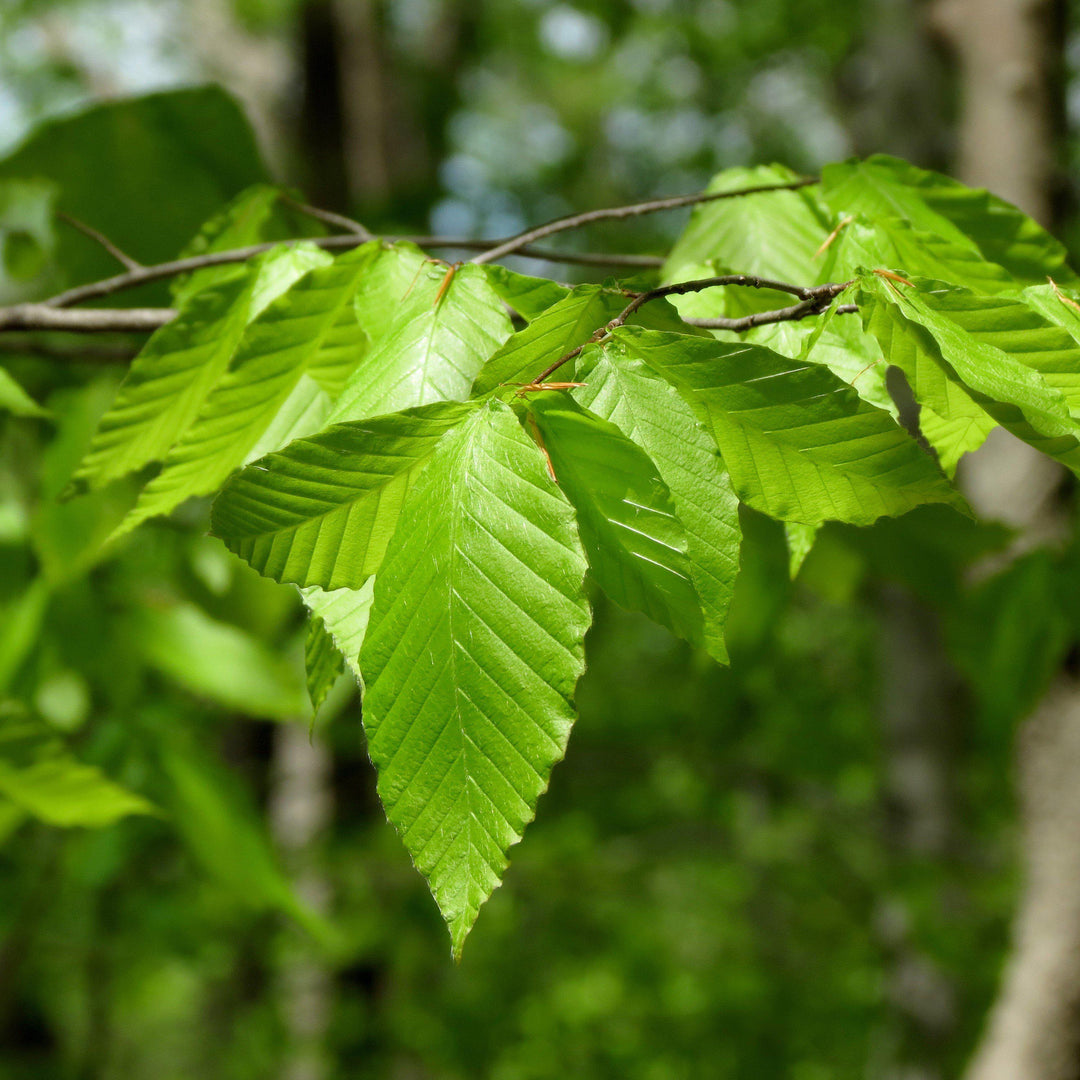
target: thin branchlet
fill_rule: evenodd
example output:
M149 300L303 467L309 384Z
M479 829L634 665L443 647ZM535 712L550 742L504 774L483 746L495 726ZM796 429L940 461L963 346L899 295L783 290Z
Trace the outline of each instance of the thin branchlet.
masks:
M139 264L96 230L69 217L64 219L100 244L127 268L124 273L72 288L40 302L0 307L0 331L67 330L75 332L140 331L154 330L176 316L169 308L114 309L79 312L66 310L137 287L210 267L240 263L283 244L310 243L327 250L351 249L372 237L364 225L347 218L297 203L297 208L348 230L345 235L262 243L219 252L207 252L150 266ZM621 219L717 200L777 190L792 190L817 182L811 177L785 184L750 187L728 192L699 193L583 212L551 221L504 241L430 236L380 238L385 242L407 239L424 247L482 251L475 263L487 263L511 253L549 261L655 269L664 261L652 255L558 252L536 247L531 241L601 220ZM721 285L741 285L785 291L799 298L800 303L774 312L757 314L751 321L736 320L731 330L813 314L827 306L834 294L824 297L832 285L805 287L742 274L736 274L665 286L638 294L610 326L620 325L643 304L656 298ZM580 353L580 348L559 359L551 371ZM542 382L550 371L537 377Z
M788 321L794 321L824 312L836 297L854 282L830 283L813 286L802 286L744 274L717 276L662 286L634 295L629 304L614 318L594 331L588 340L562 356L532 380L535 384L546 383L552 374L566 363L580 355L586 345L601 342L648 302L668 296L704 291L710 288L735 285L786 292L799 298L799 302L784 308L761 312L740 319L697 321L698 325L737 330L747 330L760 325ZM854 305L843 305L838 311L854 310Z
M817 179L809 177L783 184L761 185L723 192L704 192L658 199L615 207L597 209L564 216L526 230L497 244L472 260L478 264L494 261L512 253L520 252L523 247L533 242L561 232L579 228L601 220L618 220L720 200L774 191L790 191L817 183Z

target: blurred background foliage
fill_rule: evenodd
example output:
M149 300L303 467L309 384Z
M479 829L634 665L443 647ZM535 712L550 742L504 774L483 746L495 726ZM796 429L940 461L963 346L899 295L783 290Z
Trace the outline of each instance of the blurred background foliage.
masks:
M793 582L783 528L748 511L744 565L730 627L731 670L599 599L570 752L456 968L434 905L377 803L354 690L342 679L313 722L303 685L303 622L295 593L258 577L205 535L206 505L190 505L102 555L98 545L132 501L124 484L69 504L56 501L116 387L127 342L117 339L62 361L16 346L4 363L49 415L0 396L0 730L0 1078L402 1078L681 1080L706 1076L806 1080L956 1076L971 1052L998 979L1017 882L1010 766L1015 729L1080 636L1076 532L1001 564L1009 530L931 508L864 530L826 528ZM376 229L497 237L565 211L699 189L718 168L779 160L806 172L853 152L894 151L932 168L948 165L955 92L946 62L929 52L909 71L904 3L821 0L459 0L7 0L0 8L0 148L0 176L35 174L65 185L140 259L170 257L233 192L268 175L229 102L212 90L134 107L118 130L81 126L84 144L58 156L42 121L98 100L215 80L247 106L271 174ZM99 249L77 233L40 238L48 267L5 251L8 298L111 272ZM573 235L565 243L600 250L663 252L684 222L677 213ZM935 669L919 726L894 704ZM56 771L46 798L19 785L29 767Z

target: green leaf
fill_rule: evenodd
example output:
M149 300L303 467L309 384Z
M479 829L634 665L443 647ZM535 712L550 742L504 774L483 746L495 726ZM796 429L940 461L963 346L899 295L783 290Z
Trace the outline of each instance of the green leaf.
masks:
M730 344L649 332L623 327L614 336L673 382L708 420L740 499L778 519L812 525L831 519L868 525L881 516L900 514L924 502L944 502L963 507L963 501L941 473L934 461L884 412L861 400L856 392L823 367L793 361L760 346Z
M1021 297L1024 302L1048 321L1064 328L1075 342L1080 342L1080 309L1075 298L1068 295L1055 285L1047 284L1029 287L1022 292Z
M309 621L307 636L305 642L305 666L307 677L307 690L313 709L316 713L328 693L344 670L344 660L322 618L314 615Z
M66 755L57 755L21 768L0 758L0 794L13 803L48 824L59 826L104 827L130 814L157 814L156 808L145 799L108 779L97 767L84 764Z
M160 474L146 486L137 504L118 530L119 535L154 515L166 513L191 496L208 494L216 490L252 451L289 398L309 366L318 363L319 353L350 306L358 285L378 249L375 241L308 272L272 303L247 327L227 372L207 398L193 424L169 451Z
M998 264L987 260L974 245L944 239L931 232L916 228L909 221L893 217L872 222L852 221L842 229L833 245L836 276L847 281L865 266L898 270L905 276L920 276L944 280L988 294L1016 291L1018 284L1016 279Z
M701 204L694 209L689 222L669 255L661 274L663 281L682 281L725 271L708 267L710 263L777 280L809 285L819 280L829 261L815 256L833 226L827 213L806 189L771 191ZM714 177L706 190L710 192L732 191L748 187L785 184L797 180L799 175L781 165L728 169ZM751 300L755 310L777 307L782 294L769 291ZM695 310L694 314L725 314L717 309L708 312Z
M859 306L866 329L876 340L882 356L902 371L920 408L919 429L937 453L940 464L947 475L954 476L960 457L980 447L997 423L957 380L950 378L940 361L940 355L932 338L922 327L910 324L893 304L873 302Z
M281 188L270 184L257 184L243 190L225 206L204 223L190 243L182 250L179 257L184 258L238 249L265 242L320 234L312 229L313 219L297 220L297 215L285 212ZM175 307L181 305L201 289L244 274L244 263L230 263L206 268L172 279L170 289Z
M887 366L886 355L876 339L865 331L857 313L838 314L836 303L815 320L808 320L798 323L777 323L773 329L781 332L785 327L806 328L802 335L793 335L791 347L786 347L784 333L764 334L766 327L762 327L746 337L785 355L825 366L844 382L853 387L865 401L895 417L897 410L885 384Z
M1028 715L1060 671L1064 656L1075 638L1068 616L1072 611L1074 594L1063 588L1063 568L1050 550L1038 549L1016 559L1003 570L970 589L949 609L947 626L950 652L967 679L981 714L980 721L990 729L1011 734L1018 716Z
M445 268L423 267L407 298L397 301L396 315L344 389L330 420L356 420L442 400L463 400L468 396L473 380L489 356L505 341L513 329L502 305L481 267L469 265L458 267L447 284Z
M294 918L323 945L333 945L337 936L324 919L298 900L275 855L263 824L231 774L203 750L181 745L180 739L159 739L161 766L171 785L170 807L172 821L198 862L248 910L278 910Z
M625 608L642 612L695 645L703 642L702 608L691 577L685 528L677 516L670 492L650 457L613 424L585 410L563 392L545 392L529 396L528 407L560 487L577 511L578 525L593 577L611 598Z
M485 363L472 386L472 395L478 397L498 389L505 384L530 382L549 364L585 342L593 332L620 313L628 303L628 298L597 285L583 285L575 288L568 296L540 314L526 327L516 333ZM571 377L565 372L560 372L560 378Z
M166 609L146 608L133 622L133 642L149 663L168 677L198 695L249 716L288 721L307 716L310 710L305 689L296 671L263 643L238 627L215 620L193 605L178 604Z
M905 321L927 332L917 339L923 352L940 365L947 379L961 387L989 416L1024 440L1075 470L1080 468L1080 426L1070 413L1080 414L1080 347L1062 327L1052 323L1018 299L987 297L935 281L916 279L909 286L871 275L862 277L859 303L869 330L881 325L873 316L874 304L890 304Z
M784 531L789 553L789 572L792 579L796 577L812 547L817 536L820 526L816 525L806 525L796 522L784 522Z
M0 162L0 179L35 177L53 182L58 190L58 208L102 232L122 250L147 265L174 258L203 222L242 189L267 178L250 128L236 102L217 86L168 91L108 102L40 124L20 147ZM116 263L96 242L66 227L57 233L57 263L72 282L96 280L118 272Z
M35 402L5 369L0 368L0 410L6 411L18 417L47 418L51 414Z
M104 417L75 478L75 487L94 489L166 456L171 447L188 431L211 392L221 383L249 323L311 268L328 264L330 257L307 245L293 248L278 248L253 261L240 276L195 294L176 318L155 333L132 363L110 410Z
M670 492L677 513L685 528L690 574L704 613L704 645L718 661L727 662L728 656L723 633L738 571L741 534L738 512L738 501L715 443L675 388L622 346L614 343L585 349L577 373L586 386L575 389L572 396L593 413L613 423L648 454Z
M441 402L388 416L333 425L317 435L301 439L247 467L227 483L214 503L210 528L227 546L261 573L276 580L327 589L356 588L377 571L397 524L403 500L445 434L463 421L476 406L464 403Z
M419 870L425 875L449 928L456 957L482 905L501 879L508 848L519 840L554 765L563 755L573 718L571 699L583 666L583 640L590 614L581 586L586 566L569 505L546 475L542 456L506 405L491 400L444 441L404 505L401 522L379 576L360 664L368 681L363 710L370 754L379 771L378 793Z
M548 279L522 275L498 264L486 264L484 268L489 284L498 295L529 323L549 308L566 298L572 292L568 288Z
M1012 205L982 189L971 189L952 179L886 155L875 155L863 161L853 160L826 166L822 171L822 197L837 215L860 214L872 221L900 217L915 227L980 253L984 259L1004 267L1013 278L1025 283L1043 283L1048 275L1066 283L1077 279L1067 265L1066 249L1037 224Z
M327 592L315 586L300 589L302 599L314 617L320 618L357 682L362 686L363 680L359 665L360 650L367 629L373 597L375 578L371 577L358 589L340 589Z
M40 274L52 254L55 244L54 225L57 190L54 184L46 180L35 179L31 180L12 179L0 181L0 248L5 272L16 281L26 281Z
M17 674L39 639L51 595L51 583L43 576L37 576L17 598L5 604L0 619L0 697L6 696Z

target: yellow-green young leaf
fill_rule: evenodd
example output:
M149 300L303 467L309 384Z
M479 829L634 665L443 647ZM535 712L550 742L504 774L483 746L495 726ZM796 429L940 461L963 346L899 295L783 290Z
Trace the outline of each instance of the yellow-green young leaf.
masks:
M270 184L256 184L242 191L203 224L192 240L180 253L180 258L233 250L268 241L283 240L302 235L319 235L310 231L311 219L305 219L310 230L302 231L287 213L280 188ZM227 263L202 269L174 278L170 285L174 306L182 306L196 293L209 286L244 275L243 263Z
M313 615L309 621L305 645L305 666L307 678L307 689L313 710L317 712L328 693L344 670L344 660L322 618Z
M686 228L669 255L661 274L664 281L689 280L699 275L698 270L710 262L742 272L804 285L817 281L828 260L814 257L833 228L829 214L806 189L773 191L704 203L695 208ZM780 164L725 170L713 178L706 190L710 192L732 191L749 187L787 184L798 179L798 175ZM765 298L748 302L764 304L762 309L773 307L780 294L770 293Z
M106 826L127 815L157 813L156 808L145 799L108 779L97 767L84 764L66 755L59 755L22 767L0 758L0 795L34 816L51 825L97 827Z
M339 589L332 591L325 591L314 585L300 590L303 601L314 617L322 620L323 624L352 674L362 688L363 682L359 665L360 650L367 628L373 596L375 578L371 577L358 589Z
M316 435L300 439L248 466L227 483L212 507L211 530L259 572L278 581L328 589L357 588L378 569L397 522L403 500L442 438L476 408L468 403L440 402L402 413L333 425Z
M567 297L572 290L548 279L523 275L496 264L488 264L483 267L489 283L498 295L526 321L530 322L549 308Z
M947 380L956 384L990 416L1014 434L1075 470L1080 469L1080 425L1072 414L1080 415L1080 347L1062 327L1054 324L1020 300L1003 297L988 297L939 282L916 278L907 284L868 274L862 278L858 303L870 331L881 325L874 317L874 304L891 305L916 336L923 354L940 365Z
M361 662L367 685L363 709L369 752L379 771L378 789L387 813L428 884L449 926L454 954L458 955L481 906L500 881L508 848L519 840L554 765L563 756L573 719L572 694L583 667L583 639L590 617L583 591L585 564L570 505L546 475L543 457L508 406L492 399L445 440L406 501L399 526L379 575Z
M893 304L874 302L861 304L860 311L868 333L876 342L884 361L902 371L920 408L919 429L938 455L939 462L948 476L954 476L960 457L980 447L997 423L958 381L949 377L940 361L940 355L932 338L922 327L909 323Z
M529 396L528 408L559 485L577 511L578 526L594 580L616 602L627 609L640 611L698 646L704 643L703 615L687 556L687 535L657 466L642 449L613 424L587 411L562 392L545 392Z
M983 258L1004 267L1013 278L1024 283L1043 283L1048 275L1062 282L1076 280L1076 275L1067 267L1065 247L1015 207L982 189L971 189L954 180L886 155L875 155L865 160L852 160L827 166L822 171L821 197L838 216L861 215L870 220L902 217L916 229L923 230L981 254Z
M496 390L505 384L530 382L549 364L586 341L593 332L622 311L629 301L625 296L597 285L583 285L576 288L562 300L538 315L528 326L514 334L487 362L477 376L472 388L472 395L480 396ZM569 366L560 371L559 379L572 378Z
M1080 310L1075 295L1075 288L1069 291L1074 293L1071 297L1054 284L1046 284L1030 287L1022 291L1021 297L1024 302L1048 321L1064 328L1075 342L1080 342Z
M453 271L429 263L423 265L407 296L398 300L389 326L376 338L362 365L351 375L330 418L332 422L363 419L437 401L465 399L476 375L490 355L505 341L513 329L501 301L489 284L481 266L464 265Z
M120 535L148 518L168 512L191 496L208 494L216 490L235 468L239 467L281 410L310 365L318 363L318 355L351 305L359 283L379 248L374 241L309 272L263 311L245 332L226 374L207 398L194 422L168 453L161 472L145 488L134 508L116 532Z
M888 217L868 223L860 219L851 221L840 230L833 245L835 273L838 280L849 280L864 266L898 270L905 276L919 276L942 279L988 294L1015 292L1019 286L1016 279L1000 265L986 259L974 245L950 240L916 227L909 221L896 217Z
M96 488L165 457L172 446L188 431L210 393L223 380L248 324L306 272L331 260L328 255L307 245L273 250L253 261L242 275L195 293L174 320L156 332L132 363L110 410L102 419L90 447L73 481L77 488Z
M818 318L794 323L780 323L773 325L774 334L763 333L768 327L761 327L745 337L785 355L825 366L844 382L853 387L865 401L895 416L897 410L885 384L885 376L888 364L877 340L865 331L857 313L837 313L838 301ZM785 327L806 329L801 335L797 332L786 342Z
M740 499L778 519L814 525L829 519L867 525L882 516L901 514L925 502L944 502L963 507L963 501L931 458L888 414L868 404L826 368L795 361L753 344L737 345L649 332L623 327L614 336L675 384L709 423Z
M645 450L669 490L676 511L685 529L690 574L704 614L703 644L722 663L728 659L723 632L738 570L741 536L737 498L715 443L675 388L620 345L611 343L603 346L591 346L582 353L577 374L586 385L573 391L574 398L596 415L615 424L629 438Z

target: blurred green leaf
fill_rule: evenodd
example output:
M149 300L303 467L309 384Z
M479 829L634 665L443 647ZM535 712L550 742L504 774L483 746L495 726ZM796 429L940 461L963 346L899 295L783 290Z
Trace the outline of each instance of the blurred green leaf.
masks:
M167 608L148 607L134 619L132 642L152 666L185 688L226 708L249 716L288 721L310 716L310 705L300 673L263 643L237 627L214 620L191 604L177 604Z
M48 411L36 403L5 369L0 368L0 409L20 417L46 418L50 415Z
M39 125L23 144L0 163L0 179L45 179L57 186L57 207L96 229L134 258L148 264L173 258L207 218L241 190L265 179L265 170L246 119L232 98L216 86L167 91L98 105ZM118 271L114 260L93 241L70 228L59 234L56 261L69 281L80 282L103 278Z
M131 814L154 814L158 811L144 798L112 782L96 767L84 764L66 756L54 756L25 767L18 767L0 757L0 794L17 806L48 824L69 827L74 826L103 827Z
M0 248L5 272L16 281L27 281L42 272L53 253L55 242L55 206L57 191L55 184L45 180L34 179L30 180L9 179L0 181Z

